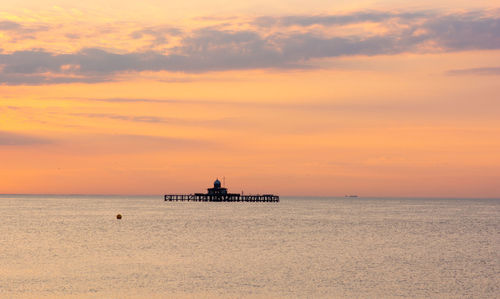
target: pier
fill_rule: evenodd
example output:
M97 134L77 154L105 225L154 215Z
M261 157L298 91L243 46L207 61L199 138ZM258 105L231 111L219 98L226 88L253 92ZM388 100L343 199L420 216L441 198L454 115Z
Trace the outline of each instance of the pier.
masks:
M164 201L194 201L217 202L279 202L279 196L273 195L248 195L228 196L212 196L205 194L197 195L199 194L178 194L180 195L172 194L164 195Z
M219 180L215 180L213 188L208 188L208 193L181 194L168 194L164 195L164 201L188 201L211 202L280 202L279 196L271 194L253 195L244 195L236 193L228 193L226 188L221 187L221 184Z

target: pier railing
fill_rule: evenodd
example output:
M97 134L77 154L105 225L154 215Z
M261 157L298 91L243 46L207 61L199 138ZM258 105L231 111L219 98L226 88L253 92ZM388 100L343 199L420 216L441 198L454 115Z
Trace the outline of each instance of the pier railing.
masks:
M262 195L244 195L234 194L220 195L198 194L168 194L164 196L164 201L194 201L217 202L279 202L279 196L275 195L268 194Z

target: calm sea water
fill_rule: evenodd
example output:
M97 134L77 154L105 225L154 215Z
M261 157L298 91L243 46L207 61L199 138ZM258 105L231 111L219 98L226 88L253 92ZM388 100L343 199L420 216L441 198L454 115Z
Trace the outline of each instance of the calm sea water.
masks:
M496 298L500 297L500 200L462 199L406 199L282 198L281 203L230 203L164 202L161 197L89 196L21 196L1 195L0 200L0 298L327 298ZM118 212L124 216L122 220L115 219Z

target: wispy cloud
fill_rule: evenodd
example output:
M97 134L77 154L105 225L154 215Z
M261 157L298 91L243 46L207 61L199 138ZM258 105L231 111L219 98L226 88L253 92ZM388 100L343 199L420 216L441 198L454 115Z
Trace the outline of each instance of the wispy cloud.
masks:
M76 116L81 116L91 118L104 118L116 120L131 121L135 122L158 123L167 123L172 121L172 119L164 118L165 117L151 116L139 116L125 115L105 113L74 113L71 115Z
M77 146L79 153L104 154L129 153L160 152L183 151L195 151L201 148L205 150L219 147L219 145L213 141L201 139L189 138L145 135L131 134L95 134L89 135L72 136L63 141L71 149Z
M456 69L447 71L446 74L449 75L455 76L456 75L478 75L489 76L500 75L500 67L481 67L479 68L458 69Z
M148 71L163 71L189 73L252 69L296 69L317 67L314 61L319 59L358 55L362 56L393 55L404 53L445 52L500 49L500 19L497 15L486 12L474 12L455 14L440 14L433 12L402 13L398 12L358 12L348 15L315 15L272 17L261 17L251 20L245 29L222 27L201 28L188 31L169 26L148 27L132 32L129 37L133 40L152 35L156 43L165 44L167 35L177 36L178 43L165 51L146 50L126 53L89 47L73 53L62 54L40 49L31 49L0 54L0 82L9 85L24 84L31 85L81 82L90 83L117 80L122 73ZM350 35L337 35L330 29L347 24L360 24L364 22L374 22L384 27L388 19L390 24L383 33L354 33ZM18 31L20 24L5 21L0 27ZM280 26L303 26L302 30L278 30ZM328 30L317 30L309 27L315 25L325 26Z
M178 36L182 34L182 30L178 28L169 26L160 26L158 27L148 27L137 30L133 32L128 36L133 39L140 39L144 37L152 37L153 39L150 45L151 47L167 44L169 36Z
M110 135L102 136L107 142L119 145L119 144L128 145L132 147L135 145L143 148L155 148L159 150L167 148L172 149L180 149L195 148L199 146L206 146L213 145L213 143L209 141L199 139L179 138L172 137L154 136L143 135L123 134L118 134L116 135Z
M0 31L11 31L18 30L22 28L21 24L11 21L0 21Z
M43 85L56 84L79 83L98 83L110 81L115 80L109 76L87 76L61 75L55 76L51 74L45 74L41 73L37 74L21 73L0 73L0 84L9 85Z
M429 12L402 13L396 12L372 11L362 11L349 14L341 14L327 15L323 14L319 15L293 15L276 17L270 16L266 16L258 17L254 20L254 24L265 27L284 26L306 26L321 25L325 26L340 25L344 25L369 22L376 22L376 23L392 19L397 19L409 21L418 18L427 18L433 13Z
M181 100L171 99L158 99L136 98L66 98L64 99L76 100L80 100L95 101L99 102L120 103L180 103L185 102Z
M50 26L44 24L30 25L25 25L21 23L7 20L2 20L4 21L0 21L0 31L9 32L14 35L15 40L26 38L32 38L31 34L37 32L50 30Z
M27 146L38 145L49 144L53 142L53 140L42 137L34 136L26 134L12 132L0 131L0 146Z
M219 145L209 140L200 139L159 136L132 134L104 134L82 135L60 136L56 139L51 139L43 137L14 132L0 131L0 147L11 146L32 146L57 144L58 148L70 146L69 147L77 146L84 152L104 153L120 151L133 152L161 151L170 150L194 150L201 147L206 148L212 148Z
M167 117L148 115L128 115L109 113L73 113L72 116L77 116L91 118L99 118L115 120L135 122L141 123L164 124L176 125L191 126L226 126L235 123L235 119L230 118L214 119L193 119L177 118Z

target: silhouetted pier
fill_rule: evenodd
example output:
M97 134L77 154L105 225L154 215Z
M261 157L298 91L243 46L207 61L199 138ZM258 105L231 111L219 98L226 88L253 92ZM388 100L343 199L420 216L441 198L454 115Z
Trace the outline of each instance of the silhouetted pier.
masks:
M212 202L279 202L279 196L271 194L253 195L244 195L236 193L228 193L226 188L222 188L219 180L214 181L214 188L208 188L208 193L182 194L170 194L164 195L164 201L189 201Z
M212 196L204 194L203 195L191 194L187 194L177 195L174 194L170 195L164 195L164 201L194 201L217 202L279 202L279 196L273 195L249 195L227 196Z

